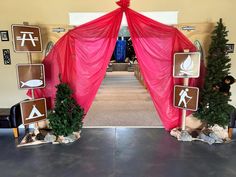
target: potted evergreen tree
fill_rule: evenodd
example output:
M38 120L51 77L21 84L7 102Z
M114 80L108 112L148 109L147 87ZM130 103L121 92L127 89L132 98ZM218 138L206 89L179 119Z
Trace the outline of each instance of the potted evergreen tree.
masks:
M82 128L83 124L82 120L84 116L84 110L77 104L75 99L72 97L72 93L73 93L71 89L67 83L63 83L60 77L60 83L56 86L57 90L55 102L55 107L53 111L48 115L49 125L52 129L53 130L53 134L59 137L60 142L60 138L64 140L62 137L67 137L72 135L76 133L74 132L79 132ZM71 137L73 140L73 136Z
M200 93L200 97L199 108L194 115L203 122L205 122L207 126L212 126L216 124L223 127L229 124L229 115L232 110L232 106L227 103L230 101L230 94L226 94L221 92L219 88L222 82L223 78L229 75L229 71L231 66L229 57L227 51L227 47L226 45L228 41L227 38L228 32L221 19L220 19L212 33L211 42L207 58L207 65L206 69L207 69L204 86Z

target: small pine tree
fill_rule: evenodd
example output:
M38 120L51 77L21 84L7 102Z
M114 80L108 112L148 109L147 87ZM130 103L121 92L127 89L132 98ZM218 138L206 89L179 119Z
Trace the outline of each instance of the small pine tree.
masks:
M84 115L84 111L76 102L72 96L72 91L68 85L69 84L63 83L60 78L60 82L61 83L56 86L57 90L56 96L56 100L54 111L53 111L48 115L49 123L49 124L53 131L56 136L67 136L82 129L83 124L82 119Z
M230 67L231 67L229 55L228 57L227 52L226 44L228 41L226 38L228 34L228 31L226 31L226 26L222 23L222 19L220 19L212 33L212 38L211 36L212 41L208 52L207 61L207 71L205 79L204 87L200 93L200 99L199 108L195 115L196 117L205 122L210 126L216 124L223 126L223 127L229 123L229 114L232 108L228 103L230 96L226 95L215 88L215 86L222 82L223 78L229 74Z

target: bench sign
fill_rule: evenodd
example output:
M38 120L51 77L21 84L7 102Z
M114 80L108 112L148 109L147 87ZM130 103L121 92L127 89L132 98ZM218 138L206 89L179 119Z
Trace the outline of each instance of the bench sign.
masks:
M45 98L41 98L41 99L30 100L28 101L24 101L20 103L21 111L22 121L24 125L25 125L41 121L46 119L47 115L46 100Z

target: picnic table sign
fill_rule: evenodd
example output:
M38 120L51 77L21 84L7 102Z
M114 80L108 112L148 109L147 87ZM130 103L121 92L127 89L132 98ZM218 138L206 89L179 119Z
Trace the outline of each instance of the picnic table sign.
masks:
M16 52L42 52L42 44L40 28L36 26L17 25L12 25L13 44L15 53Z

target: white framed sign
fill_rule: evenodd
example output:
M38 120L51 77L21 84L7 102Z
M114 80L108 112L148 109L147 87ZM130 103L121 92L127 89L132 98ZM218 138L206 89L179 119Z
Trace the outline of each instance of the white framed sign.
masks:
M179 85L175 85L174 88L174 106L182 109L196 111L198 107L199 92L199 88L195 87L183 86Z
M42 52L42 41L40 29L38 26L19 25L13 25L11 26L12 30L13 43L14 51L17 52Z
M201 53L199 52L187 52L185 53L176 53L174 54L173 71L173 77L178 78L198 78L200 74L200 65Z
M45 76L44 65L42 64L17 64L16 66L17 70L17 74L18 88L21 89L27 89L44 88L45 86Z

